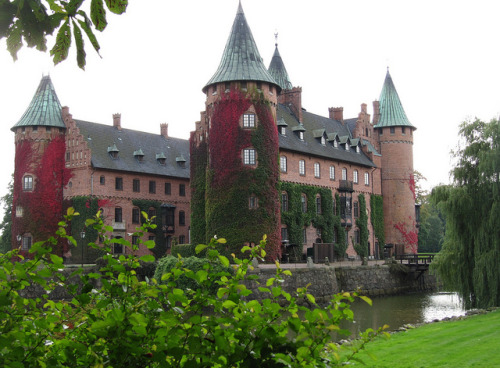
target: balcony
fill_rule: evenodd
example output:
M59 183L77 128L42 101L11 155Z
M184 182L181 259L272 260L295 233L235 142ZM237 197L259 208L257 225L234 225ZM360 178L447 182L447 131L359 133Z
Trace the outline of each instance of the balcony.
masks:
M126 224L123 220L123 222L112 221L112 226L114 231L125 231L126 229Z
M341 192L348 192L352 193L354 191L353 188L353 181L344 180L340 180L339 182L339 186L338 191Z

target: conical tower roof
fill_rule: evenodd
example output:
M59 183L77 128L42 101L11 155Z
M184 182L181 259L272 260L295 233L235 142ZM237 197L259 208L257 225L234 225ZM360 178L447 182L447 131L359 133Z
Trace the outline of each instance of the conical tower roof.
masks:
M375 128L379 128L395 126L408 126L414 129L416 129L409 121L406 115L393 82L388 69L386 76L380 97L379 105L380 107L380 116L379 121Z
M30 104L19 121L10 130L15 131L17 127L38 126L44 126L66 128L61 115L62 109L53 85L49 76L43 76L36 92Z
M268 69L269 72L283 90L289 90L293 88L293 86L291 82L284 64L279 52L277 42L276 44L275 51Z
M231 32L225 47L220 64L216 72L204 87L202 92L205 92L210 85L217 83L233 81L259 81L272 83L280 87L269 73L265 67L249 27L240 2L238 9L232 28Z

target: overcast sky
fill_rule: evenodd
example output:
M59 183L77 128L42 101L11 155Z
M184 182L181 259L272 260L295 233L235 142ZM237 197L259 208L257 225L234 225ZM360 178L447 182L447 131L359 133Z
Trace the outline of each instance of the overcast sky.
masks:
M360 0L242 0L242 5L264 63L268 67L274 50L274 33L278 32L279 49L293 85L303 87L302 103L305 110L328 117L328 107L344 106L344 118L356 117L363 102L372 113L372 100L378 100L388 66L409 121L418 128L414 135L414 167L427 178L426 189L448 181L452 164L450 153L458 144L458 124L475 116L487 121L500 114L500 56L498 20L500 5L499 1L423 0L418 1ZM74 118L112 125L112 113L122 113L122 127L160 133L160 123L169 123L169 135L187 139L204 106L205 97L201 90L217 68L237 10L238 0L190 0L176 1L154 0L131 0L126 14L108 17L109 27L97 36L101 46L101 59L86 41L87 66L85 71L78 69L73 51L68 60L54 68L49 54L23 48L16 63L12 61L4 40L0 40L0 108L2 169L0 175L0 195L4 195L14 167L14 134L9 130L18 121L29 104L43 75L50 74L61 104L68 107ZM54 39L49 38L49 49Z

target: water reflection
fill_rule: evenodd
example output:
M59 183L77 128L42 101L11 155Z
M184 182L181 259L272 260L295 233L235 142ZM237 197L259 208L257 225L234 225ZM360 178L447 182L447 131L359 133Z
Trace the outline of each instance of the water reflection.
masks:
M387 323L390 327L389 330L396 330L406 324L415 324L429 322L435 319L442 319L446 317L458 316L465 314L465 310L462 308L460 299L455 293L437 292L432 293L418 293L386 297L373 298L373 306L371 307L365 302L358 300L351 306L354 313L354 323L346 322L341 324L342 328L348 329L353 333L352 337L369 328L375 329Z

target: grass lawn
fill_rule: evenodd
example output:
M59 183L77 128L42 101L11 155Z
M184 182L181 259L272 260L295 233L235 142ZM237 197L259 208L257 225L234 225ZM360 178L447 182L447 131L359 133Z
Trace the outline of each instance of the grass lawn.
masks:
M357 356L363 360L367 367L393 367L404 368L451 367L455 368L470 367L500 367L500 309L487 314L471 316L463 320L433 323L403 332L392 334L390 339L380 338L368 344L366 349ZM351 362L348 366L364 366L358 362ZM375 356L375 361L369 355Z

